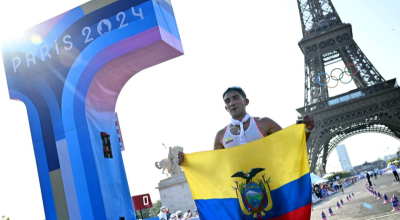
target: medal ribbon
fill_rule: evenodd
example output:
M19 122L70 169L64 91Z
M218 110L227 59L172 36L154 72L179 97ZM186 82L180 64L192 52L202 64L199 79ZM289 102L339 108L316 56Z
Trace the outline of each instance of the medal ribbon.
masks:
M231 121L232 125L240 125L240 136L239 145L247 144L246 143L244 131L244 128L243 123L247 121L250 117L250 116L247 112L245 116L242 120L242 121L237 120L232 118Z

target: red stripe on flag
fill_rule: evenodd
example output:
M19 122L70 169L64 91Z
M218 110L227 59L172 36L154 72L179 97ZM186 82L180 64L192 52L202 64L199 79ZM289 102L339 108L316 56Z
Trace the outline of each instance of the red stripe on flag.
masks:
M302 207L290 212L278 217L271 219L272 220L292 220L296 219L307 220L311 218L311 204L309 204Z

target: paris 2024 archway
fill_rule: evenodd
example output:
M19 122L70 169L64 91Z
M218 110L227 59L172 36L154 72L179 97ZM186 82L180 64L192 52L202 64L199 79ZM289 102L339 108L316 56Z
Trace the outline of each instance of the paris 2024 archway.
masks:
M23 37L4 42L2 52L10 98L21 101L26 105L39 178L46 219L53 220L62 220L66 219L79 220L136 219L121 154L120 141L115 122L115 106L117 98L124 84L139 71L176 57L182 55L183 51L178 30L170 0L103 0L89 2L42 23L26 31Z

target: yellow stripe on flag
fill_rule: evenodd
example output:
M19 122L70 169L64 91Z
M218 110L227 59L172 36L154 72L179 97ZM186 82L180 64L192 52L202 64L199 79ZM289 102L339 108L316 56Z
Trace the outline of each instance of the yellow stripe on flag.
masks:
M287 128L266 137L244 145L225 149L194 153L185 155L185 160L183 164L184 171L195 200L202 199L236 198L236 191L232 188L236 188L235 181L243 182L244 179L237 177L232 178L231 176L240 171L246 173L250 172L252 168L262 168L266 169L255 176L253 180L261 179L264 173L266 182L270 177L270 184L271 190L276 189L290 182L299 178L305 174L309 173L309 168L306 143L305 134L305 127L302 123L301 125L293 125Z

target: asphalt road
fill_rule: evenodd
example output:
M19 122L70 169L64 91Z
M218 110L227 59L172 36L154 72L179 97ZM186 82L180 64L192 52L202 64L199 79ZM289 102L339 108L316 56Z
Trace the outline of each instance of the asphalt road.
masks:
M311 217L312 220L322 220L321 213L323 210L328 220L348 220L352 219L363 220L371 220L375 219L384 220L400 220L400 210L395 212L391 212L392 208L392 203L383 204L383 193L385 193L390 200L395 193L398 198L400 198L400 183L393 183L394 178L393 174L384 174L382 178L380 175L376 181L373 177L371 180L372 184L377 185L373 188L382 195L382 199L378 200L374 197L365 189L366 179L359 180L355 185L344 188L344 195L342 192L338 192L313 205L313 209ZM345 205L341 205L341 209L336 209L336 202L342 199ZM355 196L348 202L345 197L351 193L354 193ZM329 216L328 207L332 209L334 216Z

